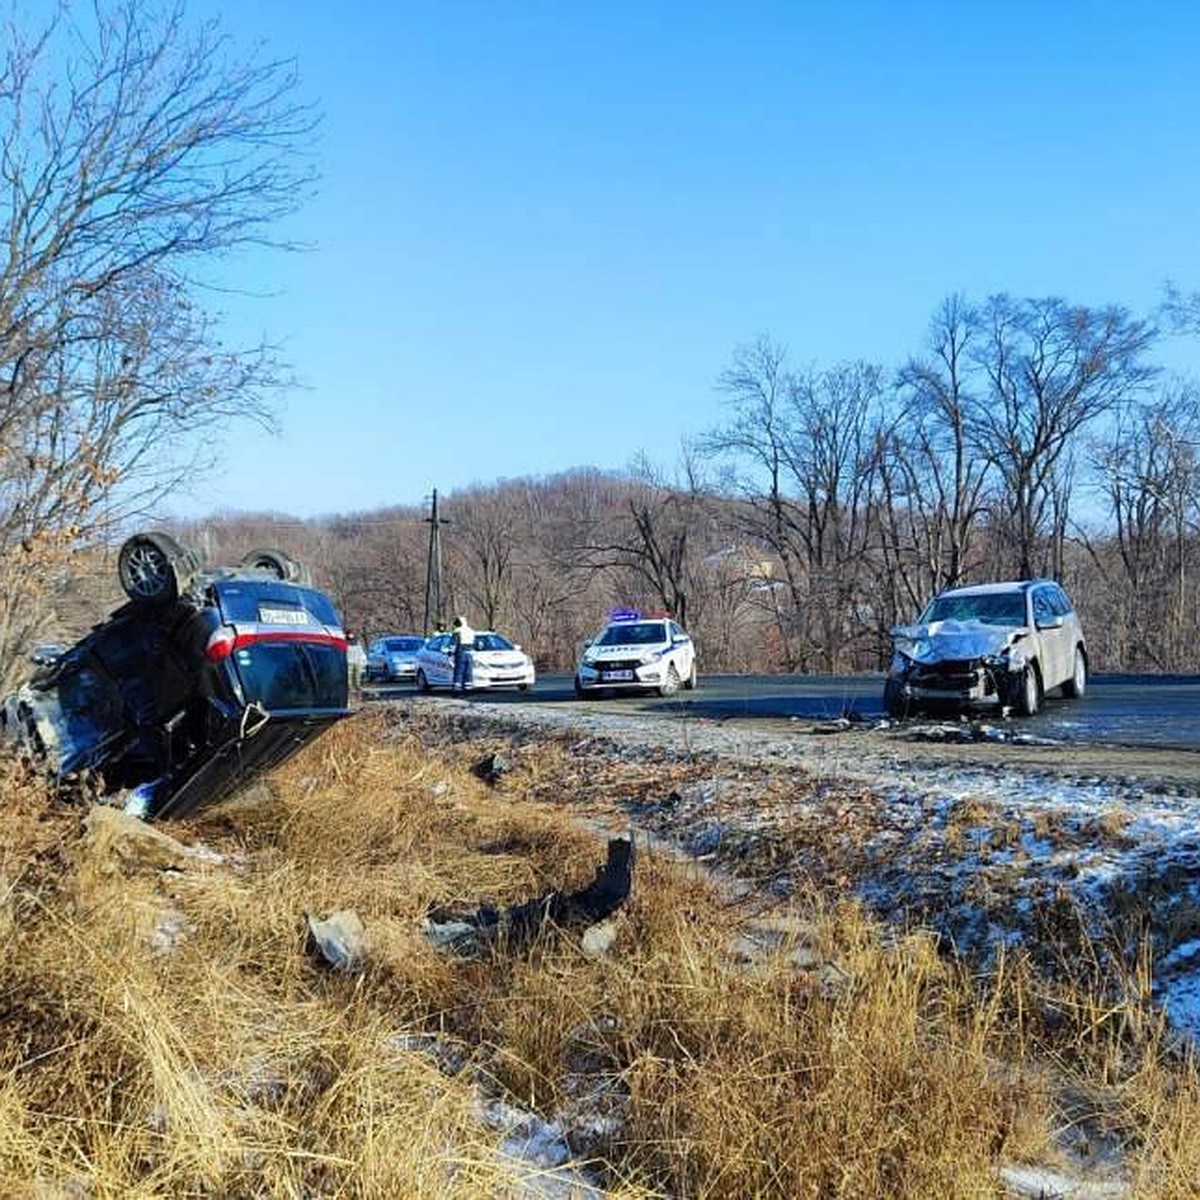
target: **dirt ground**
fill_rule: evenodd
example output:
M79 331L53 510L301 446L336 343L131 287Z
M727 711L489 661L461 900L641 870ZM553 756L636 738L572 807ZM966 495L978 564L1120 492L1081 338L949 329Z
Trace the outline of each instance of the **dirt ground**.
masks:
M935 770L946 767L989 767L1052 775L1066 780L1087 777L1139 781L1148 786L1158 784L1200 792L1200 749L1059 744L1051 745L980 741L960 742L915 740L914 725L885 729L857 729L829 731L818 726L772 722L778 736L786 736L804 748L806 758L826 769L853 769L857 764L874 771L898 764ZM768 723L754 722L752 728L766 733Z

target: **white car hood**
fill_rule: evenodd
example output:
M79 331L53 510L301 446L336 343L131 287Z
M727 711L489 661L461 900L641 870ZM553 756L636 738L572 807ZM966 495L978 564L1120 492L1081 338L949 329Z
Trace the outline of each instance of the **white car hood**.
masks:
M474 661L478 664L495 668L515 668L525 666L528 660L523 651L474 651Z
M948 620L929 623L894 627L891 634L896 649L912 660L924 663L967 660L999 654L1028 632L1024 626L998 626L974 621L964 622Z

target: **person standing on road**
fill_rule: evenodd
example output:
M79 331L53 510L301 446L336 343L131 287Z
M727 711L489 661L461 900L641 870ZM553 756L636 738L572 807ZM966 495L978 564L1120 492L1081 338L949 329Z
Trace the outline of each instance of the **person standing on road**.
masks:
M466 692L472 681L472 658L475 632L461 615L455 617L453 624L453 637L452 644L454 661L451 691Z
M347 656L348 682L351 695L355 696L361 691L367 660L366 651L355 633L347 633Z

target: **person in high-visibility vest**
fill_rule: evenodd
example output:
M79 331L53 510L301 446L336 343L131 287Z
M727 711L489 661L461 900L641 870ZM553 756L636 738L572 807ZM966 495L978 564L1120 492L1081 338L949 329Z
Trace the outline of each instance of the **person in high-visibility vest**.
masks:
M474 631L462 616L457 616L452 624L454 661L452 683L452 691L464 692L470 687L472 680L472 655L475 637Z

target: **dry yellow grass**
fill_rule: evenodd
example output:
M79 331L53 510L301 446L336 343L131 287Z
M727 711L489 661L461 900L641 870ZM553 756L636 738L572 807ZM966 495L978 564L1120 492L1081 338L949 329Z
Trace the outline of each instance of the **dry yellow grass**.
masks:
M6 939L0 988L0 1191L16 1196L297 1196L432 1197L516 1196L531 1167L500 1155L501 1134L480 1119L479 1094L490 1091L544 1114L591 1113L575 1125L575 1147L619 1197L909 1197L998 1195L1001 1161L1054 1159L1054 1131L1070 1119L1062 1096L1086 1093L1130 1147L1129 1170L1139 1198L1194 1195L1200 1091L1193 1064L1171 1059L1154 1024L1080 992L1054 996L1023 961L1006 961L985 981L940 956L922 933L887 940L857 906L816 895L772 915L778 936L755 954L737 939L765 915L676 864L643 852L611 954L588 959L576 938L547 930L533 945L469 961L434 950L420 930L431 905L503 904L590 879L604 846L549 805L489 790L467 771L480 747L428 744L374 716L336 729L253 795L161 831L218 852L219 862L166 849L126 856L85 825L86 810L55 803L14 767L0 777L0 920ZM367 967L359 977L331 973L304 951L304 914L355 908L371 939ZM553 786L553 758L526 747L520 767L542 795ZM432 1034L466 1066L449 1073L404 1037Z

